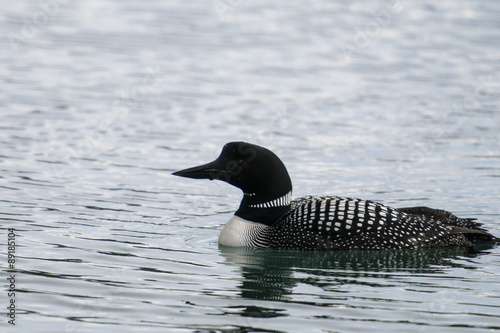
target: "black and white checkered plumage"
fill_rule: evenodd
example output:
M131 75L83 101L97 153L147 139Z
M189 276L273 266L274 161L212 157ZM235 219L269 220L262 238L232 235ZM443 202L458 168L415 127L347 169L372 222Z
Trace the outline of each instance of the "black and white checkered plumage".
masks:
M487 242L492 240L492 236L477 228L478 224L469 219L460 219L447 212L423 207L396 209L374 202L360 199L328 196L319 197L307 196L292 201L290 212L279 219L266 230L261 236L270 247L286 249L333 250L363 249L367 250L412 248L457 245L472 246L477 237ZM465 234L466 228L473 228L472 236Z
M219 237L219 244L230 246L258 247L282 249L321 250L347 250L356 249L371 250L450 246L454 245L470 247L478 243L494 243L500 241L481 228L480 224L471 219L462 219L446 211L422 207L401 208L395 209L373 201L333 196L308 196L291 200L292 187L288 172L279 158L272 152L262 147L242 142L233 142L225 145L218 159L208 164L175 172L174 175L192 178L203 178L223 180L243 190L244 195L239 209L225 226Z

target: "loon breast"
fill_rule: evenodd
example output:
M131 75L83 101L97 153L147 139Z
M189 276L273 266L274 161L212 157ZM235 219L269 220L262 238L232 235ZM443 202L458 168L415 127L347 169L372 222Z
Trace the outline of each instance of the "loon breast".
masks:
M267 247L267 244L261 242L264 233L270 227L264 224L247 220L235 215L234 215L224 226L219 236L218 241L219 244L224 246L239 247Z

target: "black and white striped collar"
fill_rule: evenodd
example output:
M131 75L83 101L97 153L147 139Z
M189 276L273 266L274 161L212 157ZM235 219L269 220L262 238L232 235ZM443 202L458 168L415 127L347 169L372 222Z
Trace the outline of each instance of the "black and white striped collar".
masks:
M289 192L283 196L266 202L254 204L250 204L249 207L252 208L267 208L278 207L289 206L291 202L292 193L291 191ZM245 193L245 197L246 196L250 197L255 196L255 193Z

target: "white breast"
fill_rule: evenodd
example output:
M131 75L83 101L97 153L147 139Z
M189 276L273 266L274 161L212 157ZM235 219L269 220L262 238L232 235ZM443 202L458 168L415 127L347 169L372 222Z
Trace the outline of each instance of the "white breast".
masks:
M218 238L218 243L221 245L235 247L242 247L255 246L257 238L261 232L262 232L269 227L265 224L249 221L241 218L235 215L226 223Z

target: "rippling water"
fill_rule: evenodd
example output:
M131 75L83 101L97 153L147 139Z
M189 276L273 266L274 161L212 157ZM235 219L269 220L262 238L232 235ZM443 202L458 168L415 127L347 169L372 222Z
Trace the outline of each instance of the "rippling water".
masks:
M294 182L294 195L321 194L350 196L376 200L396 207L423 205L450 210L460 216L477 218L493 233L500 236L500 3L496 1L389 2L385 1L289 1L280 5L259 1L96 1L18 1L5 4L0 15L0 27L4 37L0 41L0 169L1 267L6 278L7 229L16 228L16 326L9 325L6 316L0 321L1 332L349 332L372 331L397 332L486 332L500 329L500 248L495 247L473 254L456 249L329 253L232 250L217 248L218 232L239 205L240 191L220 182L193 181L170 176L172 171L214 160L225 141L246 140L271 148L285 161ZM0 299L4 310L9 303L5 279Z

